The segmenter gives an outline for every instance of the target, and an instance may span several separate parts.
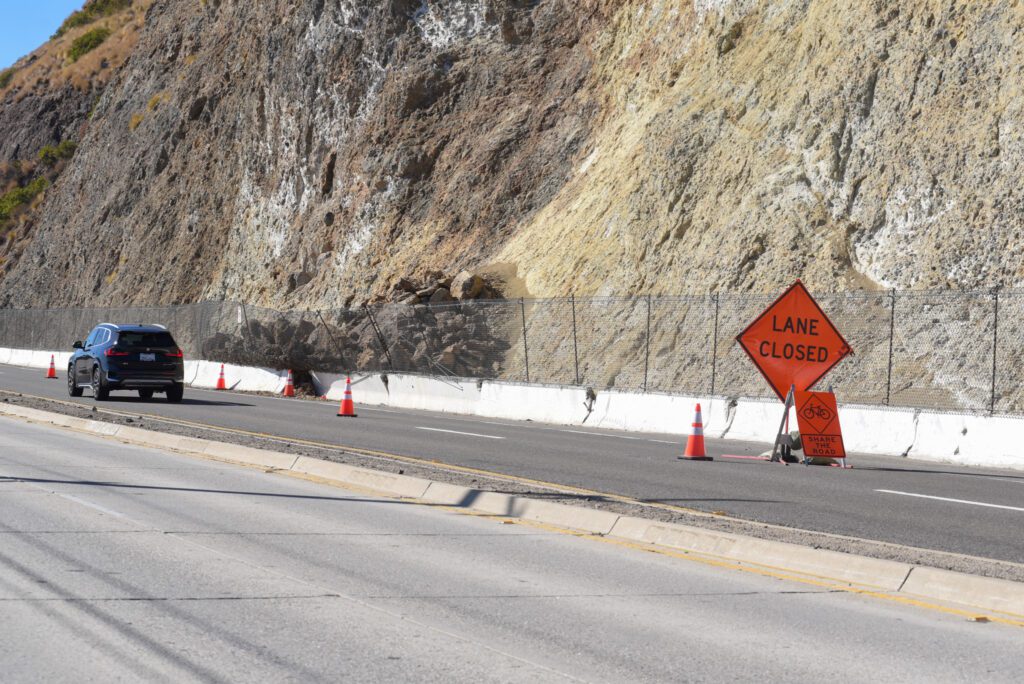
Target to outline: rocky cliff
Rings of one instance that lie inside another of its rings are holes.
[[[58,178],[89,126],[93,109],[114,75],[132,52],[144,23],[144,13],[153,0],[90,0],[82,10],[72,15],[49,42],[0,72],[0,279],[11,270],[34,239],[36,225],[46,216],[45,189]],[[99,30],[106,38],[79,55],[74,45],[90,32]]]
[[[102,89],[74,158],[46,194],[28,251],[2,275],[0,304],[9,306],[177,302],[226,297],[279,306],[341,306],[379,298],[397,278],[467,268],[503,277],[508,294],[534,296],[776,290],[799,275],[815,289],[1021,285],[1024,220],[1017,177],[1024,165],[1024,116],[1020,99],[1024,7],[1020,3],[911,0],[672,1],[570,0],[179,0],[153,3],[145,14],[129,57]],[[0,162],[63,135],[37,114],[45,96],[77,123],[87,100],[51,84],[37,100],[5,95],[0,114]]]

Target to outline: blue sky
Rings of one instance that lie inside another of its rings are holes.
[[[2,20],[0,20],[0,69],[7,67],[48,40],[68,15],[83,6],[85,0],[0,0],[2,7]]]

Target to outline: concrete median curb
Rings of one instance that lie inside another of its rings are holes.
[[[764,540],[740,535],[622,516],[611,531],[611,535],[636,541],[719,557],[739,562],[752,562],[762,566],[775,567],[814,576],[891,591],[898,591],[914,566],[903,563],[807,547],[785,542]]]
[[[956,604],[1019,618],[1024,616],[1024,584],[781,542],[627,516],[601,510],[470,488],[416,477],[202,439],[175,435],[0,403],[0,414],[25,420],[67,428],[144,447],[168,449],[230,463],[319,478],[343,486],[348,485],[390,496],[466,509],[485,514],[533,521],[573,530],[692,553],[701,556],[863,588]]]

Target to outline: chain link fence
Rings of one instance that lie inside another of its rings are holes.
[[[400,372],[439,376],[732,397],[770,397],[774,395],[734,339],[775,297],[724,293],[706,296],[470,301],[431,306],[384,305],[351,310],[283,311],[229,302],[210,302],[168,307],[25,310],[0,310],[0,347],[46,350],[68,349],[100,322],[160,323],[171,330],[188,357],[246,365],[340,372]],[[1024,289],[980,292],[857,292],[821,295],[816,299],[856,351],[823,380],[847,403],[1009,414],[1024,414],[1024,370],[1018,360],[1024,352]]]

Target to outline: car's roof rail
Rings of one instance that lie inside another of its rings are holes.
[[[153,327],[158,328],[163,330],[167,330],[166,326],[159,324],[149,324],[148,328],[149,327]]]
[[[109,326],[118,329],[120,325],[116,324],[107,322],[104,322],[99,324],[99,326]]]

